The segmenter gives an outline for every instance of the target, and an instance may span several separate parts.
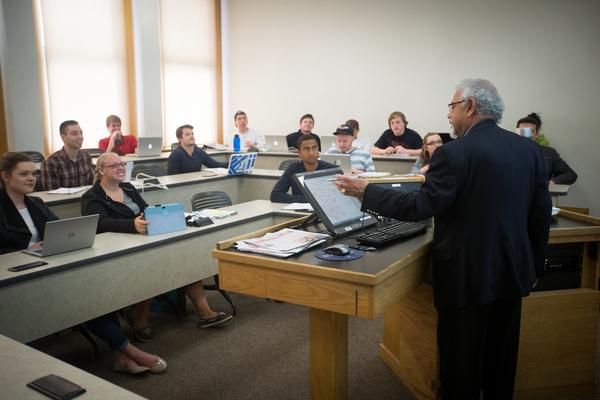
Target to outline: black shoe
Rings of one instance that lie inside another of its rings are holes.
[[[123,318],[128,324],[133,332],[135,338],[139,341],[144,342],[149,342],[152,338],[152,330],[148,327],[144,328],[140,328],[136,325],[135,320],[133,316],[132,308],[127,308],[122,314]]]
[[[201,318],[199,320],[199,324],[200,328],[206,328],[219,325],[224,323],[232,319],[233,318],[232,314],[224,312],[217,312],[217,316],[213,318],[205,318],[207,319]]]

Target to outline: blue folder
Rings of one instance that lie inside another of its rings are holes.
[[[174,204],[169,204],[150,206],[145,209],[144,214],[145,219],[149,222],[148,227],[148,235],[155,235],[173,232],[186,230],[187,228],[184,213],[184,205],[180,203],[172,203]]]

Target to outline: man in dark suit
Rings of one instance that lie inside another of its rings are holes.
[[[438,317],[437,333],[440,362],[441,395],[443,399],[479,399],[481,389],[485,399],[510,399],[513,395],[517,361],[522,297],[527,295],[543,272],[546,245],[548,237],[551,206],[542,151],[538,144],[498,127],[505,106],[495,87],[487,80],[465,80],[458,86],[449,106],[448,118],[459,139],[440,147],[433,155],[426,181],[419,192],[405,193],[368,184],[362,180],[339,176],[338,187],[346,194],[363,198],[362,209],[401,220],[419,220],[435,216],[434,235],[432,250],[434,299]]]

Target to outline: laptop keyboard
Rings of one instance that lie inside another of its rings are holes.
[[[425,222],[410,222],[400,221],[366,232],[355,238],[362,245],[376,247],[380,247],[386,244],[402,239],[410,237],[425,231],[428,226]]]

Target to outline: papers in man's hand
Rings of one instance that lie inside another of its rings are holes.
[[[50,191],[46,192],[49,194],[73,194],[87,189],[90,186],[81,186],[79,187],[63,188],[63,187]]]
[[[236,248],[240,251],[245,251],[285,258],[301,252],[309,248],[324,242],[330,236],[325,234],[313,233],[304,231],[285,228],[277,232],[268,233],[259,238],[243,240],[236,242]]]
[[[304,211],[308,210],[309,211],[314,211],[310,203],[291,203],[281,208],[284,210],[300,211],[300,210]]]
[[[364,178],[368,178],[383,177],[388,176],[391,174],[388,172],[380,172],[372,171],[370,172],[364,172],[358,175],[359,176]]]

